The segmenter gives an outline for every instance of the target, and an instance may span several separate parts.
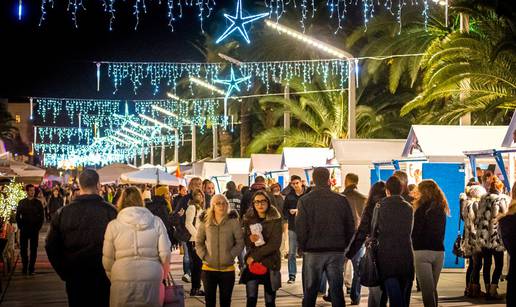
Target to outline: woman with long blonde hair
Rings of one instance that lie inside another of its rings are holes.
[[[220,295],[219,299],[220,306],[229,307],[231,304],[231,298],[235,280],[235,258],[240,254],[243,249],[244,244],[243,235],[238,214],[235,210],[229,210],[229,203],[226,197],[221,194],[216,194],[211,199],[211,203],[207,211],[202,214],[197,233],[196,242],[196,252],[199,258],[202,259],[202,278],[206,295],[206,307],[216,307],[216,292],[218,286]]]
[[[110,296],[110,306],[152,306],[157,307],[163,305],[164,291],[163,279],[168,275],[170,256],[170,243],[165,226],[159,217],[154,216],[144,205],[144,201],[141,193],[137,187],[127,187],[122,193],[117,205],[119,212],[117,218],[109,223],[107,227],[104,240],[102,261],[106,274],[111,281]]]
[[[444,259],[444,240],[446,224],[446,217],[450,212],[447,200],[444,194],[435,181],[431,180],[423,180],[418,184],[414,206],[414,222],[412,234],[412,239],[414,252],[416,275],[419,281],[425,307],[438,307],[438,300],[437,286]]]

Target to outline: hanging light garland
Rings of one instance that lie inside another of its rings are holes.
[[[394,15],[401,28],[401,18],[403,8],[409,6],[421,6],[426,26],[428,20],[429,0],[414,0],[410,1],[404,0],[326,0],[326,7],[330,20],[336,20],[337,26],[336,33],[343,28],[343,24],[348,12],[354,9],[362,9],[364,26],[380,11],[386,11]],[[301,29],[305,31],[308,18],[312,19],[316,16],[318,1],[312,0],[303,0],[299,2],[287,0],[265,0],[265,5],[269,10],[268,17],[277,21],[290,11],[299,11]],[[173,32],[175,22],[183,17],[183,7],[196,7],[201,30],[204,34],[203,21],[211,16],[216,4],[214,0],[166,0],[168,25]],[[101,0],[105,12],[109,17],[109,31],[113,30],[117,11],[116,7],[127,0]],[[161,1],[130,0],[135,20],[134,30],[138,28],[140,16],[147,13],[147,2],[156,3],[162,5]],[[78,28],[78,14],[82,11],[86,11],[85,4],[88,0],[67,0],[67,9],[70,13],[74,26]],[[58,0],[41,0],[41,7],[40,27],[47,20],[47,9],[52,8]],[[21,19],[22,11],[22,5],[20,0],[18,8],[18,18]],[[245,27],[241,31],[245,32]]]
[[[0,218],[3,223],[8,222],[12,217],[18,205],[19,201],[27,197],[23,184],[15,182],[13,178],[9,183],[5,185],[3,189],[3,193],[0,193]]]
[[[71,144],[87,144],[92,142],[94,136],[92,129],[79,128],[71,127],[57,127],[49,126],[37,127],[36,125],[37,137],[37,142],[42,143],[48,143]]]
[[[145,80],[149,82],[155,94],[159,93],[162,86],[166,85],[167,89],[176,89],[180,79],[185,78],[200,78],[211,84],[216,84],[215,80],[224,79],[219,77],[223,67],[224,63],[165,63],[143,62],[102,62],[108,65],[108,75],[112,80],[115,92],[126,83],[132,85],[135,95]],[[309,84],[317,77],[321,77],[325,84],[330,78],[338,80],[339,87],[344,88],[347,80],[348,61],[340,59],[322,60],[283,61],[267,62],[244,62],[237,67],[240,75],[251,77],[246,81],[248,89],[252,86],[255,79],[266,85],[266,92],[269,93],[271,84],[280,84],[284,82],[288,83],[295,78],[301,79],[304,84]],[[189,81],[190,87],[194,96],[193,83]]]

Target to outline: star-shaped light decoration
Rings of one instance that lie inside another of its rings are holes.
[[[255,15],[252,15],[244,17],[242,15],[243,11],[242,10],[242,0],[237,0],[237,5],[236,9],[235,16],[232,16],[228,14],[223,15],[232,23],[221,36],[217,39],[216,43],[219,43],[235,31],[238,30],[248,44],[250,44],[250,40],[246,30],[245,25],[247,24],[266,17],[270,14],[268,13],[263,13]]]
[[[233,67],[231,67],[230,78],[229,80],[223,80],[215,79],[214,82],[217,83],[227,85],[226,93],[224,99],[224,116],[227,117],[227,101],[233,90],[240,92],[240,88],[239,84],[243,82],[247,81],[252,77],[250,76],[243,77],[236,79]]]

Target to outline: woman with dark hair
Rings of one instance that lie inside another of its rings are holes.
[[[414,222],[412,236],[416,274],[422,291],[423,301],[425,307],[437,307],[438,301],[437,285],[444,260],[444,240],[446,224],[446,217],[450,212],[446,198],[444,194],[437,184],[432,180],[423,180],[417,187],[416,197],[414,201]]]
[[[52,190],[52,194],[49,196],[48,200],[48,204],[46,208],[47,216],[47,220],[50,221],[55,213],[56,213],[58,209],[64,206],[64,199],[61,195],[59,190],[60,189],[56,187]]]
[[[509,197],[501,193],[504,187],[503,183],[494,175],[490,177],[489,184],[488,194],[484,195],[481,199],[478,206],[478,211],[476,214],[475,226],[477,235],[476,250],[482,253],[483,263],[483,277],[485,285],[487,298],[498,298],[497,290],[503,267],[503,255],[504,247],[498,232],[498,225],[497,216],[506,213],[510,202]],[[491,277],[491,267],[493,257],[495,262],[495,268]]]
[[[190,296],[204,296],[205,292],[201,290],[200,291],[201,285],[202,261],[195,251],[195,243],[200,224],[201,224],[201,215],[205,207],[204,200],[205,202],[205,194],[199,189],[192,190],[192,199],[188,202],[188,206],[185,215],[185,226],[190,235],[190,239],[186,243],[190,260],[191,281],[192,285],[190,293]]]
[[[506,306],[516,306],[516,290],[515,286],[516,278],[516,235],[515,237],[516,229],[516,185],[514,185],[512,189],[512,200],[507,213],[500,216],[498,220],[501,237],[510,257],[509,271],[507,277],[507,289]]]
[[[371,187],[361,219],[359,226],[350,244],[346,257],[348,259],[352,259],[355,255],[362,247],[366,239],[371,233],[371,226],[373,211],[376,204],[386,197],[385,182],[380,181],[377,182]],[[380,287],[370,287],[369,290],[368,306],[371,307],[382,306],[386,306],[387,299],[386,295],[382,292]]]
[[[151,306],[158,307],[163,305],[164,286],[162,280],[168,275],[170,258],[170,243],[165,226],[159,217],[154,216],[149,210],[144,207],[144,201],[141,193],[137,187],[128,187],[123,192],[118,202],[118,208],[119,212],[117,218],[108,224],[104,239],[102,263],[107,276],[111,280],[110,297],[110,307],[121,306]]]
[[[265,191],[259,190],[251,198],[252,206],[243,217],[244,233],[245,244],[247,253],[245,257],[247,266],[242,274],[240,282],[246,284],[247,307],[252,307],[256,306],[258,298],[258,290],[259,284],[264,284],[265,300],[265,306],[270,307],[275,306],[276,292],[281,286],[281,278],[280,274],[281,262],[280,250],[282,238],[282,219],[280,214],[277,209],[273,206],[270,198]]]
[[[235,210],[240,213],[240,207],[242,196],[242,195],[237,189],[236,185],[233,181],[229,181],[226,185],[226,190],[223,194],[225,195],[228,200],[230,208],[230,210]]]

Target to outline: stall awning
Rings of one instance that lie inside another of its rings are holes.
[[[333,153],[333,149],[323,148],[314,148],[301,147],[297,148],[284,148],[282,158],[282,169],[287,168],[307,168],[312,167],[323,166],[327,165],[329,160],[333,159],[334,155]]]
[[[225,163],[221,162],[204,162],[202,166],[202,173],[201,177],[209,179],[213,176],[220,176],[225,175],[226,165]]]
[[[370,164],[374,161],[379,161],[397,159],[401,159],[401,154],[405,144],[405,139],[334,139],[332,143],[338,163],[342,165],[355,165]]]
[[[132,166],[126,164],[117,163],[109,165],[108,165],[96,171],[99,175],[101,184],[104,184],[113,183],[119,180],[121,175],[125,173],[137,171],[138,169]]]
[[[155,168],[146,168],[141,170],[133,172],[125,173],[120,176],[121,180],[125,183],[140,184],[159,184],[176,186],[181,185],[185,185],[184,179],[178,178],[159,169]]]
[[[514,142],[514,138],[513,136],[516,129],[516,112],[514,112],[510,123],[509,125],[502,143],[501,146],[505,147],[509,147],[513,146]]]
[[[251,158],[226,158],[226,173],[229,174],[246,174],[248,175],[250,171],[251,162]]]
[[[251,167],[253,172],[258,173],[264,173],[275,170],[280,170],[282,167],[282,154],[251,154]]]
[[[507,130],[507,126],[463,126],[441,125],[413,125],[407,138],[402,155],[404,157],[414,157],[416,156],[425,157],[430,161],[462,161],[464,157],[463,151],[470,151],[485,148],[498,148],[502,142]]]

